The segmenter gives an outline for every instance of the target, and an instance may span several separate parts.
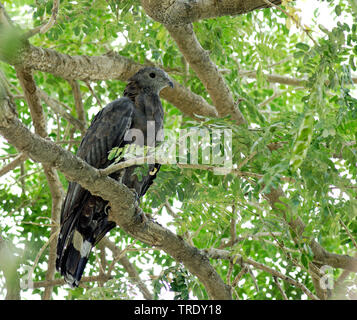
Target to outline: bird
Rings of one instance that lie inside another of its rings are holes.
[[[116,159],[108,160],[108,153],[115,147],[122,148],[133,143],[146,146],[154,144],[156,147],[158,137],[163,129],[164,113],[159,94],[164,87],[173,87],[173,82],[166,72],[156,67],[144,67],[129,78],[122,97],[115,100],[107,105],[95,115],[78,148],[76,155],[95,168],[100,169],[108,167]],[[66,196],[61,209],[60,228],[57,245],[56,268],[64,278],[65,282],[72,287],[78,286],[89,258],[91,250],[116,224],[108,219],[109,202],[97,196],[93,195],[76,182],[70,182],[68,188]],[[137,165],[122,169],[110,175],[133,191],[138,203],[147,191],[155,178],[160,168],[160,164],[154,163],[148,165],[147,174],[142,174],[138,177],[135,172]],[[143,141],[136,140],[132,133],[142,132]],[[154,124],[154,134],[149,134],[149,124]]]

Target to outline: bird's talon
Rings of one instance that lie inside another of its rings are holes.
[[[145,214],[140,207],[136,204],[135,209],[135,219],[141,223],[146,222],[148,220]]]
[[[135,198],[135,202],[138,203],[140,199],[140,198],[135,188],[129,188],[130,191],[134,193]]]

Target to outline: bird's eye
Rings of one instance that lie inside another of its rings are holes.
[[[152,78],[155,78],[156,74],[155,76],[155,73],[151,73],[148,75]]]

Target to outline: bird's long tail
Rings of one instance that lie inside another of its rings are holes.
[[[108,231],[115,227],[115,223],[107,220],[107,215],[100,212],[94,212],[89,221],[85,221],[83,213],[79,215],[72,215],[73,218],[66,221],[62,224],[57,247],[56,269],[63,275],[66,282],[72,287],[77,287],[81,279],[87,262],[89,258],[92,247],[98,243]]]
[[[93,244],[89,240],[84,238],[82,234],[76,229],[74,229],[66,246],[62,252],[58,256],[56,263],[56,267],[61,273],[64,277],[65,281],[72,287],[77,287],[82,276],[84,271],[85,266],[88,260]]]

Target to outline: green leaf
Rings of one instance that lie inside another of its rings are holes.
[[[303,51],[307,51],[311,48],[310,47],[309,45],[305,43],[300,42],[296,44],[296,48],[297,48]]]
[[[309,258],[307,254],[303,253],[301,256],[301,262],[306,269],[310,268],[309,267]]]
[[[293,55],[295,59],[297,59],[305,55],[305,52],[301,51],[295,51]]]
[[[314,118],[311,112],[305,115],[305,116],[301,124],[295,141],[293,146],[292,153],[290,160],[290,164],[294,172],[299,168],[303,161],[306,156],[308,149],[312,139],[313,132]]]

